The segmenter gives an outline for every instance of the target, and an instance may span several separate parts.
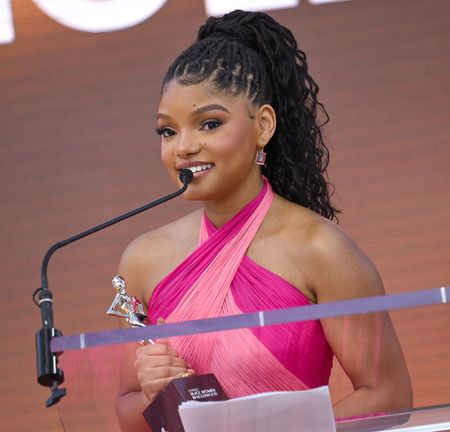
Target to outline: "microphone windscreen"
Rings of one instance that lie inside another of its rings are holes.
[[[191,170],[187,169],[182,169],[179,176],[180,180],[183,184],[189,184],[193,179],[193,174]]]

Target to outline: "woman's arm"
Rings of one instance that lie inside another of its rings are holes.
[[[144,418],[142,414],[150,403],[150,401],[142,390],[140,386],[134,366],[134,362],[136,357],[137,344],[126,344],[121,354],[119,394],[116,400],[116,412],[120,427],[123,432],[131,431],[140,432],[147,432],[151,430]]]
[[[155,398],[158,393],[173,379],[179,377],[187,371],[185,362],[169,344],[167,340],[158,340],[157,343],[144,345],[130,344],[125,345],[121,354],[120,369],[120,380],[118,396],[116,402],[116,411],[121,430],[125,432],[147,432],[151,430],[144,419],[142,413]],[[146,281],[150,280],[153,258],[148,252],[159,248],[149,248],[148,240],[145,236],[138,239],[127,248],[122,257],[119,266],[119,274],[123,276],[127,283],[127,292],[136,297],[145,304],[145,291]],[[120,320],[118,324],[122,327],[128,326],[124,320]]]
[[[390,319],[388,313],[370,313],[321,320],[325,335],[337,359],[352,383],[354,392],[335,404],[334,409],[335,416],[339,418],[383,411],[408,408],[412,406],[412,389],[407,368],[401,348]],[[377,270],[367,257],[358,248],[339,228],[327,225],[315,243],[312,263],[313,287],[319,303],[323,303],[355,298],[383,295],[385,290]]]

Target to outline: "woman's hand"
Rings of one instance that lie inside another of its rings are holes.
[[[138,348],[136,352],[136,358],[134,365],[141,388],[147,398],[149,403],[153,401],[158,393],[172,380],[180,377],[187,372],[192,373],[194,372],[188,369],[186,362],[178,356],[176,350],[165,341],[160,341],[157,343],[143,346]]]
[[[154,400],[159,392],[173,379],[182,377],[185,374],[194,374],[193,370],[189,369],[185,361],[180,357],[175,349],[169,345],[168,339],[159,339],[157,343],[144,345],[137,349],[134,365],[143,394],[147,398],[147,402],[150,403]],[[164,319],[159,317],[158,324],[164,324]]]

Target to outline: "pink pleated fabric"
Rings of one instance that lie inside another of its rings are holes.
[[[273,197],[270,185],[266,182],[258,196],[222,227],[217,230],[204,214],[202,221],[199,247],[173,271],[161,281],[155,289],[149,304],[149,317],[154,324],[159,316],[170,322],[174,322],[230,315],[309,304],[309,300],[298,290],[282,278],[258,265],[245,255],[250,244],[269,210]],[[269,391],[301,390],[328,384],[332,363],[333,354],[324,336],[320,322],[310,321],[306,322],[251,329],[243,329],[184,337],[171,338],[170,343],[198,374],[213,372],[230,398]]]

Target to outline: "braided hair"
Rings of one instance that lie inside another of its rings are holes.
[[[298,49],[296,41],[291,31],[278,23],[268,15],[260,12],[247,12],[236,10],[220,18],[212,17],[199,29],[197,40],[175,60],[168,70],[163,81],[162,91],[174,78],[179,84],[187,86],[207,82],[210,90],[229,95],[245,95],[254,106],[270,104],[277,114],[277,129],[265,149],[267,153],[266,165],[262,167],[262,172],[268,179],[274,191],[288,200],[302,205],[331,220],[336,219],[339,212],[329,201],[334,187],[326,179],[326,171],[329,161],[329,152],[323,141],[321,127],[330,119],[317,97],[319,88],[308,72],[305,53]]]

